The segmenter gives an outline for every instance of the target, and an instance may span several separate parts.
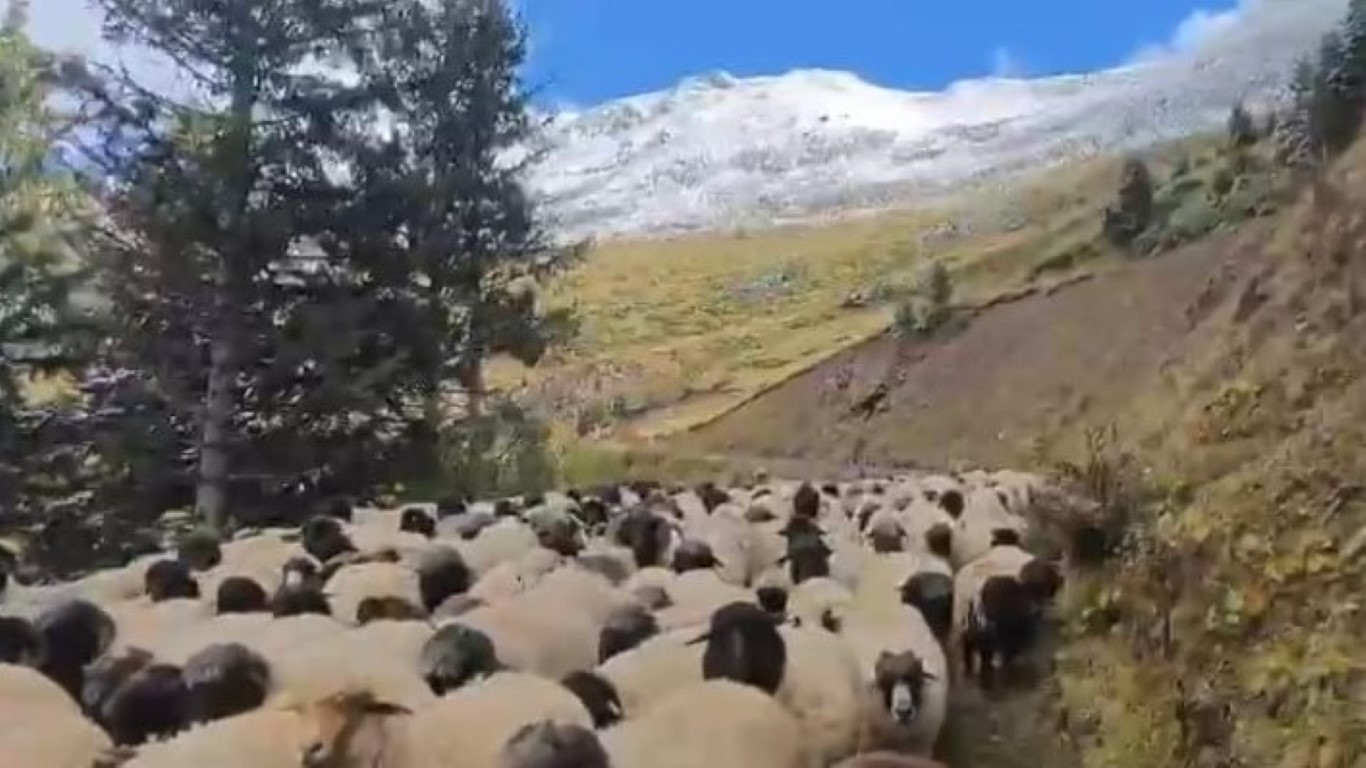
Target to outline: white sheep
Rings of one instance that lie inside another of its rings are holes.
[[[733,602],[753,602],[753,595],[749,591],[723,581],[715,571],[697,570],[677,575],[666,590],[673,604],[656,612],[660,628],[666,631],[706,623],[716,609]]]
[[[63,689],[38,672],[26,667],[0,664],[0,754],[11,756],[24,764],[49,768],[93,768],[103,759],[112,759],[112,743],[104,732],[82,716],[79,706]]]
[[[389,597],[399,598],[415,606],[422,606],[423,602],[417,573],[411,569],[396,563],[372,562],[344,566],[331,576],[324,587],[333,615],[341,622],[356,623],[357,610],[363,600],[370,597],[380,598]]]
[[[864,750],[884,748],[929,755],[934,748],[947,713],[949,671],[943,648],[918,611],[898,603],[894,596],[888,596],[880,605],[861,603],[844,620],[840,633],[859,659],[865,685],[867,708],[860,748]]]
[[[703,644],[686,644],[702,632],[702,628],[690,628],[652,637],[636,647],[613,657],[598,667],[597,672],[610,682],[616,690],[625,715],[628,719],[642,715],[673,692],[703,680],[702,669]]]
[[[820,628],[785,626],[779,629],[786,645],[786,663],[783,678],[776,694],[777,700],[800,721],[804,740],[812,756],[825,766],[857,752],[864,728],[865,689],[858,661],[847,643],[839,636]]]
[[[263,709],[217,721],[185,731],[166,741],[149,743],[141,747],[135,756],[120,768],[286,768],[299,768],[309,734],[303,719],[295,712],[272,709]]]
[[[755,688],[718,679],[688,686],[665,698],[646,714],[630,720],[604,733],[603,742],[614,768],[808,768],[814,765],[805,751],[802,731],[799,722],[776,701]]]

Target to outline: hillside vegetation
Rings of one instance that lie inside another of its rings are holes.
[[[611,241],[592,248],[583,264],[553,284],[545,298],[550,305],[573,307],[582,323],[576,343],[530,370],[503,360],[493,368],[493,383],[527,395],[580,435],[610,435],[622,439],[663,437],[703,424],[850,345],[886,331],[932,264],[944,264],[952,275],[954,302],[969,307],[987,304],[1032,285],[1045,285],[1123,261],[1121,252],[1102,238],[1102,211],[1114,195],[1121,161],[1110,157],[1054,170],[1009,187],[974,190],[936,208],[770,230],[647,241]],[[1229,158],[1222,136],[1192,139],[1151,152],[1146,160],[1163,183],[1156,202],[1163,226],[1155,229],[1149,249],[1169,248],[1241,218],[1268,212],[1272,198],[1284,192],[1264,145]]]

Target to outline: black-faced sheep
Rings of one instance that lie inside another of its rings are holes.
[[[314,583],[293,583],[285,582],[272,597],[270,606],[272,615],[276,617],[286,617],[306,614],[331,615],[332,609],[320,586]]]
[[[521,727],[509,740],[499,755],[497,768],[609,768],[609,757],[593,731],[575,724],[541,721]]]
[[[422,650],[419,662],[420,673],[432,691],[439,696],[504,669],[504,665],[499,661],[496,649],[488,636],[478,630],[458,624],[450,624],[441,628],[431,637]]]
[[[707,632],[690,641],[689,645],[706,643],[702,661],[703,679],[708,680],[724,679],[754,687],[773,695],[782,683],[787,657],[785,644],[773,617],[758,606],[748,603],[732,603],[717,610],[712,615]]]
[[[695,570],[709,570],[717,567],[719,562],[714,555],[710,546],[705,542],[687,539],[683,539],[676,547],[671,565],[672,570],[677,573],[683,573]]]
[[[579,698],[590,714],[595,728],[602,729],[614,725],[622,720],[624,712],[621,700],[615,688],[610,681],[598,674],[587,671],[576,671],[564,677],[560,682]]]
[[[188,694],[187,720],[191,723],[206,723],[251,711],[264,704],[271,687],[272,677],[268,662],[262,656],[235,642],[209,646],[191,656],[182,668],[182,675]]]
[[[171,736],[188,726],[189,693],[179,668],[170,664],[150,664],[135,672],[105,701],[97,719],[106,729],[117,746],[137,746],[151,739]]]
[[[436,535],[436,522],[426,511],[419,507],[407,507],[400,511],[399,531],[415,534],[430,538]]]
[[[969,605],[961,636],[961,647],[965,675],[972,676],[976,665],[981,687],[987,691],[994,687],[995,660],[999,656],[1002,669],[1009,669],[1016,659],[1031,649],[1038,635],[1044,608],[1060,587],[1061,578],[1053,564],[1031,559],[1020,570],[1018,576],[994,575],[987,577]]]
[[[114,695],[135,673],[155,662],[153,654],[138,648],[129,648],[122,652],[104,654],[85,668],[80,700],[81,709],[94,720],[104,725],[104,712],[109,701]]]
[[[816,520],[819,516],[821,503],[820,494],[809,484],[803,483],[796,492],[792,501],[792,518],[797,519]]]
[[[954,601],[954,578],[948,574],[931,571],[921,571],[910,577],[901,587],[901,603],[916,608],[941,644],[947,647],[952,633]]]
[[[264,612],[269,610],[269,598],[264,588],[250,578],[238,576],[227,577],[219,583],[216,593],[216,612],[220,615],[234,613],[247,613]]]
[[[42,635],[29,621],[21,617],[0,616],[0,663],[35,667],[41,664],[44,652]]]
[[[418,584],[424,608],[429,612],[433,611],[450,597],[467,592],[472,582],[470,570],[459,552],[448,547],[437,547],[423,553],[417,564]]]
[[[660,628],[654,615],[642,607],[634,605],[626,605],[618,608],[610,614],[599,635],[598,662],[602,663],[616,655],[630,650],[659,633]]]
[[[803,528],[790,526],[782,531],[787,538],[787,552],[780,562],[787,565],[794,585],[813,578],[823,578],[831,576],[830,559],[833,552],[825,542],[818,529],[814,533]]]
[[[196,530],[188,533],[177,543],[177,559],[192,571],[206,571],[219,565],[222,561],[222,553],[219,541],[216,535],[209,531],[201,530]]]
[[[668,521],[652,512],[644,511],[634,511],[619,519],[615,533],[615,543],[628,548],[633,552],[637,569],[664,565],[667,552],[672,539],[673,533]]]
[[[317,515],[348,523],[352,522],[354,514],[354,506],[351,500],[345,497],[333,497],[322,502],[317,509]]]
[[[34,623],[35,629],[40,633],[45,651],[39,669],[63,688],[76,700],[80,700],[85,667],[105,652],[114,642],[117,627],[109,614],[92,603],[82,600],[75,600],[56,607],[41,614]]]
[[[336,518],[325,516],[316,516],[306,521],[302,527],[302,543],[305,551],[319,562],[325,563],[337,556],[356,550],[343,528]]]
[[[767,613],[779,621],[787,621],[787,608],[789,600],[789,593],[787,589],[781,586],[765,585],[756,589],[756,596],[759,606]]]
[[[178,560],[161,560],[151,564],[144,573],[144,591],[153,603],[176,599],[197,599],[200,595],[199,587],[187,566]]]

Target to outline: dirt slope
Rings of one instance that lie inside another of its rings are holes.
[[[1190,335],[1206,304],[1232,276],[1249,270],[1271,225],[1261,223],[1164,257],[1135,263],[1049,293],[1043,292],[986,310],[960,333],[939,341],[906,344],[889,335],[851,349],[678,442],[693,451],[834,461],[862,460],[879,463],[1004,465],[1031,459],[1039,445],[1071,425],[1118,412],[1141,394],[1148,393]],[[887,409],[868,421],[850,415],[851,406],[883,381],[891,386]],[[836,384],[842,373],[853,375],[843,392]]]

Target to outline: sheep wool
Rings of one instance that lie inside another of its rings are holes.
[[[142,747],[134,757],[120,768],[285,768],[299,768],[301,751],[307,738],[301,718],[293,712],[271,709],[264,709],[218,721],[186,731],[167,741],[150,743]]]
[[[870,610],[865,603],[847,618],[841,633],[859,661],[865,685],[867,713],[861,749],[886,747],[928,756],[935,745],[947,714],[949,671],[944,650],[918,611],[889,598],[880,610]],[[913,652],[927,674],[918,711],[913,721],[903,726],[894,722],[883,706],[875,687],[876,668],[883,653],[898,653]]]
[[[342,567],[326,583],[324,589],[332,609],[333,616],[344,623],[354,623],[358,606],[366,597],[394,597],[402,599],[417,607],[423,605],[418,576],[415,571],[395,563],[373,562],[355,564]]]
[[[857,658],[841,637],[819,628],[782,627],[780,631],[786,644],[787,652],[786,672],[775,697],[800,721],[803,735],[812,756],[825,766],[857,752],[863,727],[864,685]]]
[[[673,693],[644,715],[627,721],[603,734],[603,741],[614,768],[808,768],[814,765],[805,751],[800,723],[781,705],[755,688],[723,680],[696,683]]]
[[[1018,577],[1021,570],[1034,556],[1017,546],[997,546],[990,549],[978,558],[960,569],[955,576],[954,593],[953,625],[956,634],[961,633],[965,627],[970,607],[977,598],[985,582],[995,576]]]
[[[636,648],[613,657],[597,668],[597,672],[615,687],[627,720],[644,714],[673,692],[703,681],[702,658],[705,648],[703,644],[687,645],[687,641],[698,635],[705,628],[692,628],[650,638]]]

